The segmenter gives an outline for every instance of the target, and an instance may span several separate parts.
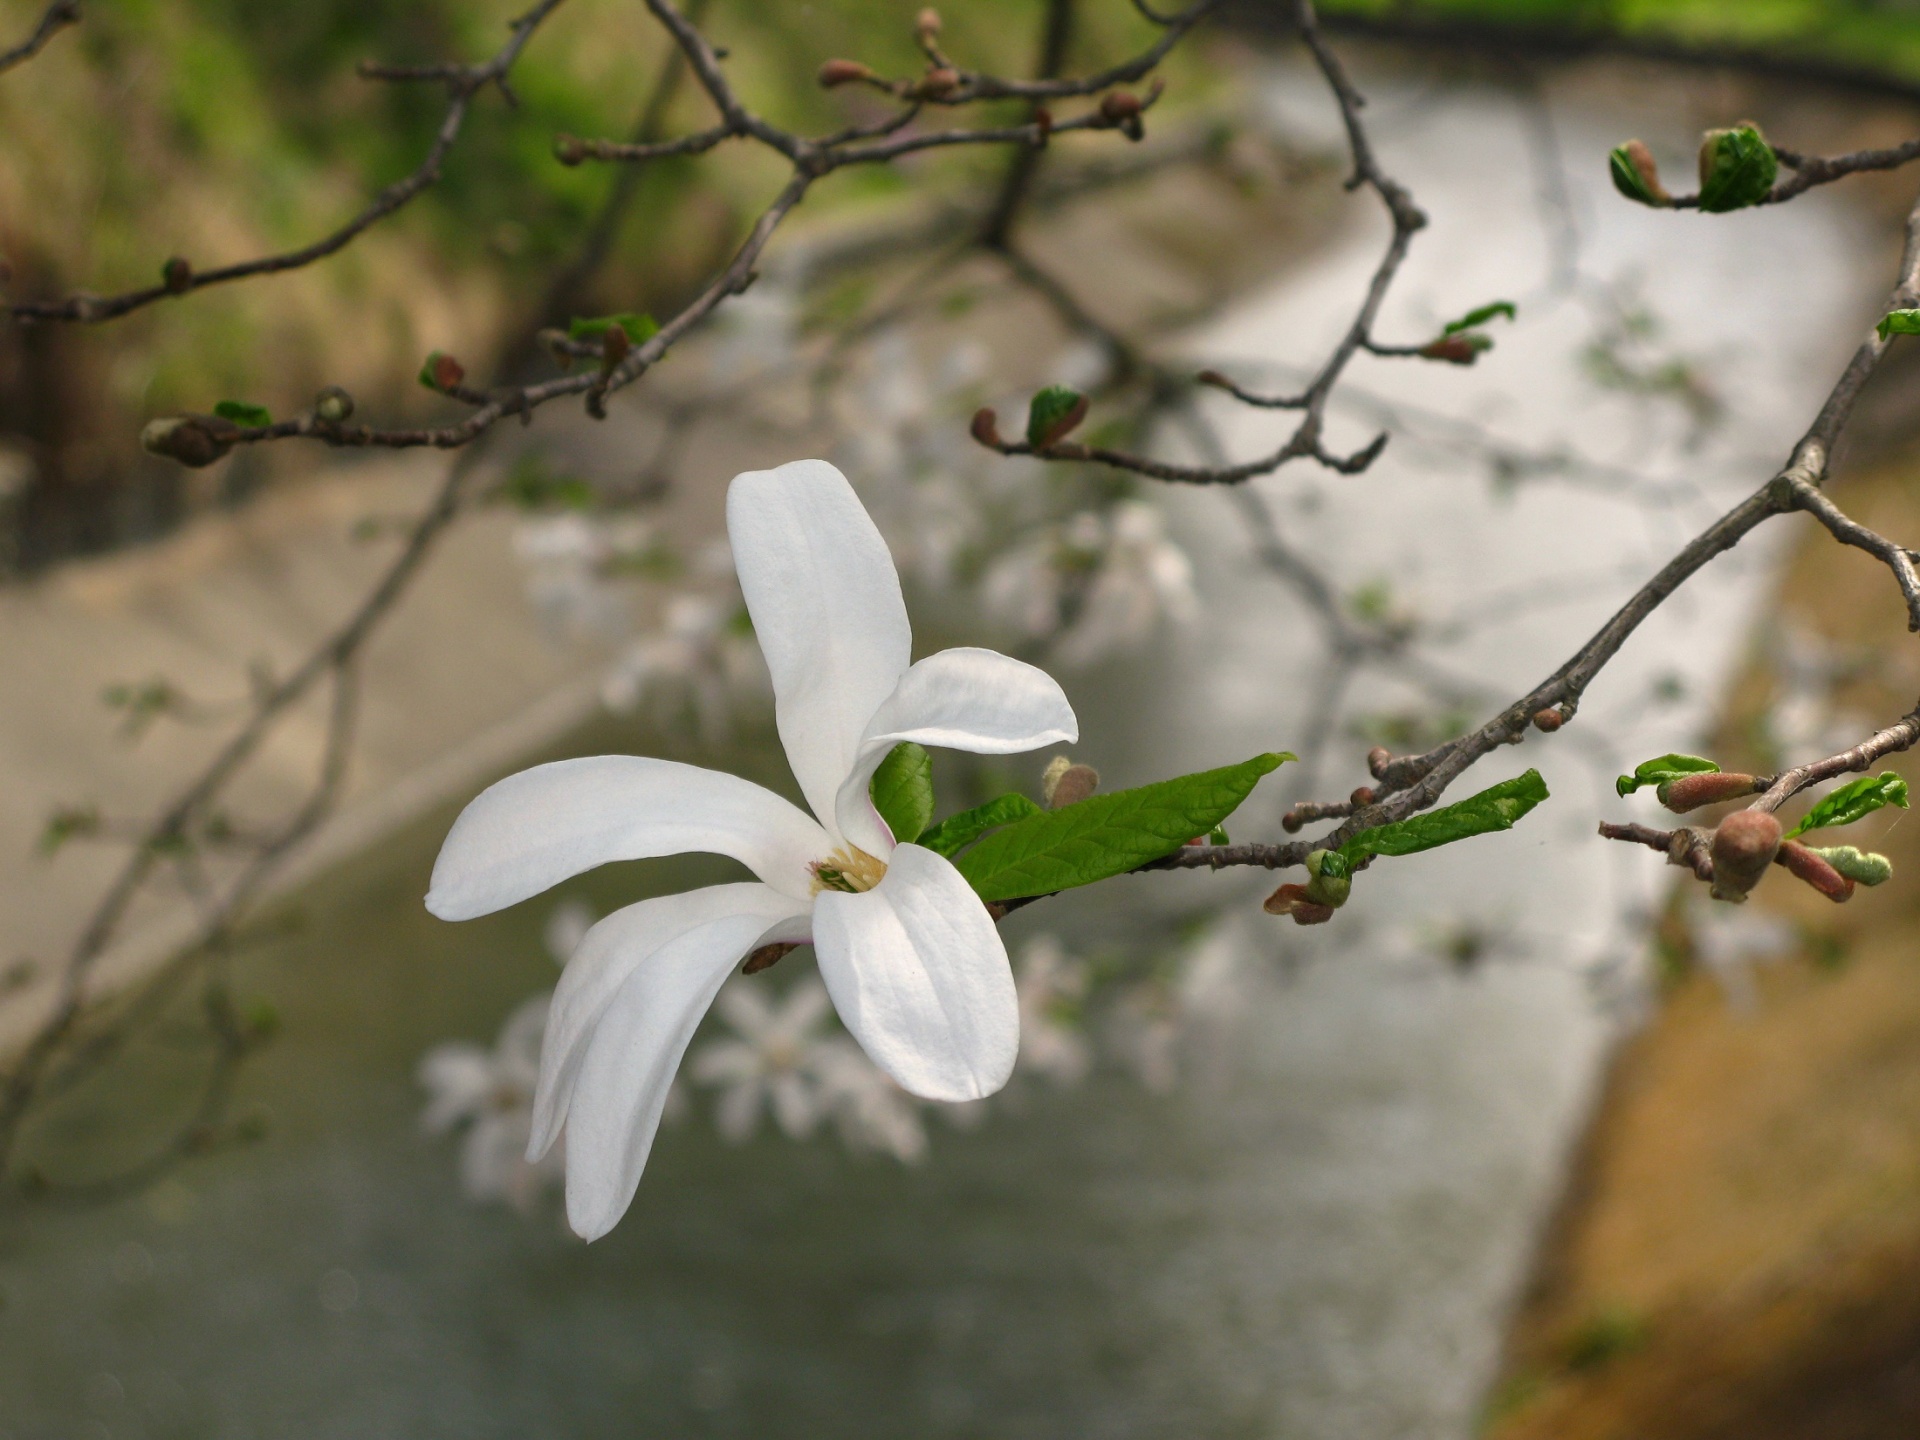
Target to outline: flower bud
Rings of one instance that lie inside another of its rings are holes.
[[[444,393],[460,385],[465,376],[464,368],[454,357],[435,350],[429,354],[418,377],[420,383],[427,387]]]
[[[1486,337],[1467,334],[1456,334],[1439,338],[1422,347],[1418,353],[1423,358],[1464,366],[1472,366],[1481,352],[1491,347]]]
[[[844,59],[830,59],[822,64],[817,75],[817,82],[823,88],[835,88],[845,84],[869,81],[875,78],[875,74],[868,66],[856,61]]]
[[[1376,779],[1384,778],[1385,771],[1393,759],[1392,753],[1384,746],[1375,746],[1367,752],[1366,761],[1370,774]]]
[[[1350,865],[1339,852],[1321,849],[1309,853],[1304,864],[1312,877],[1305,889],[1307,897],[1313,903],[1335,909],[1345,905],[1351,890]]]
[[[1659,207],[1671,206],[1672,198],[1660,181],[1656,163],[1646,144],[1634,138],[1610,153],[1610,171],[1615,188],[1628,198],[1647,205]]]
[[[168,258],[162,268],[162,277],[163,283],[168,292],[176,295],[188,292],[193,286],[193,270],[190,262],[179,256]]]
[[[913,87],[914,96],[924,99],[941,99],[958,89],[960,77],[956,70],[944,66],[931,69]]]
[[[1304,826],[1304,818],[1291,808],[1281,818],[1282,829],[1291,834],[1298,833]]]
[[[1856,883],[1842,874],[1822,854],[1794,840],[1786,840],[1781,844],[1777,859],[1784,868],[1836,903],[1843,903],[1852,897]]]
[[[1699,152],[1700,193],[1699,206],[1703,212],[1719,213],[1752,206],[1768,197],[1778,174],[1778,158],[1752,122],[1744,122],[1734,127],[1706,131]]]
[[[1544,733],[1552,733],[1558,730],[1566,721],[1560,710],[1554,707],[1546,707],[1534,713],[1531,719],[1535,728]]]
[[[586,157],[586,147],[583,141],[570,135],[563,135],[556,137],[553,143],[553,152],[557,161],[563,165],[571,167],[578,166]]]
[[[1756,793],[1754,776],[1735,772],[1708,772],[1682,775],[1663,782],[1656,789],[1656,797],[1663,806],[1672,812],[1684,814],[1703,806]]]
[[[612,324],[605,330],[602,340],[602,374],[609,374],[624,360],[631,349],[631,340],[626,330],[620,324]]]
[[[1736,813],[1721,822],[1714,832],[1709,851],[1714,867],[1713,898],[1739,903],[1758,884],[1780,849],[1782,837],[1782,827],[1777,817],[1770,812],[1748,809]]]
[[[1363,785],[1354,789],[1350,794],[1349,801],[1354,807],[1359,808],[1369,806],[1375,803],[1377,796],[1372,787]]]
[[[997,414],[992,407],[983,407],[975,412],[970,424],[970,433],[978,443],[993,448],[1000,448],[1004,443],[997,429]]]
[[[186,415],[160,418],[147,423],[141,434],[141,445],[150,453],[170,458],[189,468],[202,468],[218,461],[230,451],[239,427],[217,416]]]
[[[335,385],[326,387],[317,395],[314,406],[315,413],[318,418],[332,424],[340,424],[351,418],[356,404],[350,393],[342,387]]]
[[[927,6],[920,11],[916,21],[916,32],[921,44],[930,44],[941,33],[943,22],[938,10]]]
[[[1144,127],[1141,114],[1143,108],[1141,100],[1129,91],[1112,91],[1102,97],[1099,107],[1099,113],[1103,119],[1126,135],[1129,140],[1138,141],[1144,137]]]
[[[1098,790],[1099,774],[1092,766],[1070,762],[1065,756],[1057,756],[1048,766],[1042,778],[1042,792],[1044,801],[1049,808],[1057,810],[1089,798]]]

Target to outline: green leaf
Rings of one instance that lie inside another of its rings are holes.
[[[1056,385],[1047,387],[1036,393],[1031,401],[1026,432],[1028,443],[1037,449],[1044,449],[1064,438],[1084,419],[1088,403],[1085,396],[1070,387]]]
[[[1643,763],[1630,775],[1619,776],[1616,780],[1616,791],[1621,797],[1625,797],[1648,785],[1657,785],[1683,775],[1701,773],[1718,773],[1721,768],[1715,763],[1701,757],[1675,753],[1665,755]]]
[[[1051,893],[1122,874],[1175,851],[1192,837],[1210,832],[1243,802],[1260,778],[1295,755],[1269,752],[1238,764],[1131,789],[1100,794],[1061,809],[1032,815],[986,837],[955,862],[981,898],[991,901]]]
[[[1792,828],[1786,832],[1785,838],[1792,838],[1814,829],[1849,824],[1887,805],[1909,808],[1909,789],[1907,781],[1896,773],[1889,771],[1876,776],[1858,778],[1826,795]]]
[[[1513,302],[1495,301],[1472,310],[1459,319],[1447,324],[1441,332],[1442,336],[1450,336],[1483,324],[1500,315],[1511,321],[1517,317],[1517,307]]]
[[[1358,833],[1346,842],[1338,853],[1351,864],[1369,854],[1393,856],[1415,853],[1476,835],[1507,829],[1550,795],[1538,771],[1530,769],[1518,777],[1504,781],[1452,805]]]
[[[237,401],[223,400],[214,406],[214,414],[243,427],[254,428],[270,426],[273,422],[270,413],[265,407]]]
[[[1843,876],[1868,887],[1876,886],[1890,879],[1892,871],[1891,862],[1886,856],[1873,852],[1863,852],[1852,845],[1811,850],[1826,860]]]
[[[660,327],[649,313],[623,313],[606,317],[592,318],[574,317],[570,323],[568,333],[570,339],[577,341],[599,340],[616,325],[626,332],[629,340],[636,345],[642,344],[656,334]]]
[[[1698,208],[1708,213],[1721,213],[1751,206],[1763,200],[1774,186],[1778,171],[1777,157],[1756,128],[1744,125],[1706,132],[1700,154],[1701,185]]]
[[[1670,197],[1658,183],[1657,171],[1650,180],[1635,164],[1629,149],[1640,142],[1629,142],[1611,150],[1609,158],[1610,174],[1616,190],[1630,199],[1649,206],[1664,207],[1670,204]],[[1648,166],[1652,165],[1651,157],[1647,156]],[[1638,146],[1644,155],[1646,147]]]
[[[1878,323],[1876,328],[1879,335],[1883,340],[1897,334],[1920,334],[1920,309],[1899,309],[1888,312]]]
[[[1026,796],[1018,793],[1007,793],[977,807],[955,814],[920,835],[916,843],[950,858],[958,851],[990,830],[1033,816],[1048,813]]]
[[[934,803],[931,757],[928,751],[913,742],[902,742],[891,750],[875,772],[869,788],[875,807],[898,843],[916,842],[931,820]]]

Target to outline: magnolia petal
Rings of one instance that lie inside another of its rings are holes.
[[[727,506],[729,534],[743,595],[771,674],[778,729],[794,774],[814,813],[831,826],[836,793],[854,765],[865,726],[907,669],[911,655],[911,633],[897,573],[883,539],[844,476],[825,461],[805,460],[736,476],[730,487]]]
[[[751,882],[716,886],[645,900],[613,912],[588,930],[565,969],[553,995],[540,1060],[527,1158],[537,1162],[553,1143],[565,1122],[582,1060],[604,1011],[635,973],[665,947],[698,928],[738,918],[749,949],[774,925],[805,937],[805,916],[793,917],[795,901],[768,886]]]
[[[891,843],[871,803],[868,788],[875,770],[894,746],[902,742],[988,754],[1016,753],[1078,739],[1077,719],[1059,683],[1037,667],[990,650],[955,647],[914,663],[871,717],[862,733],[854,766],[836,798],[836,820],[842,836],[883,859]]]
[[[1017,1056],[1019,1033],[1018,1000],[1005,948],[985,907],[952,864],[931,850],[909,844],[895,848],[886,876],[866,893],[822,892],[814,910],[814,939],[819,969],[844,1024],[875,1063],[910,1093],[933,1100],[958,1101],[987,1097],[1005,1085]]]
[[[660,946],[637,967],[601,1012],[579,1067],[566,1117],[566,1199],[570,1225],[585,1239],[594,1240],[610,1231],[631,1203],[657,1130],[676,1069],[699,1023],[732,968],[765,927],[763,916],[733,915],[701,925]]]
[[[739,859],[765,882],[801,900],[809,895],[812,881],[806,867],[833,848],[823,829],[790,802],[741,777],[676,762],[645,757],[612,755],[553,762],[509,776],[483,791],[458,817],[437,858],[426,903],[432,913],[447,921],[472,918],[512,905],[565,879],[608,862],[706,850]]]

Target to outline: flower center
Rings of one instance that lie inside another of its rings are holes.
[[[849,843],[837,848],[825,859],[815,862],[809,867],[814,876],[813,893],[818,894],[827,889],[850,893],[860,893],[874,888],[886,874],[886,863]]]

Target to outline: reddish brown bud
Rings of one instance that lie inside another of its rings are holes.
[[[584,142],[573,136],[564,134],[556,137],[553,146],[553,150],[556,160],[563,165],[571,167],[580,165],[586,157],[586,147]]]
[[[1032,113],[1032,122],[1036,127],[1039,133],[1040,143],[1045,144],[1050,136],[1053,128],[1053,118],[1050,110],[1043,106],[1036,106]]]
[[[1485,345],[1475,345],[1471,339],[1461,335],[1441,337],[1422,347],[1418,353],[1421,357],[1467,367],[1474,364]]]
[[[742,974],[755,974],[769,968],[794,950],[799,948],[797,944],[786,942],[777,942],[757,948],[748,956],[742,967]]]
[[[1349,798],[1351,804],[1356,808],[1369,806],[1375,803],[1377,793],[1369,786],[1359,786],[1352,791]]]
[[[1714,898],[1739,902],[1758,884],[1780,849],[1783,828],[1777,817],[1770,812],[1748,809],[1727,817],[1715,830],[1710,847],[1715,876],[1712,892]]]
[[[983,407],[975,412],[970,424],[970,433],[977,442],[988,447],[999,448],[1005,443],[997,430],[997,414],[992,407]]]
[[[830,59],[821,66],[816,77],[820,87],[832,89],[845,84],[869,81],[875,78],[875,74],[868,66],[856,61],[844,59]]]
[[[1383,746],[1375,746],[1367,753],[1366,762],[1370,773],[1377,779],[1384,778],[1386,770],[1393,760],[1391,752]]]
[[[1657,786],[1656,797],[1663,806],[1674,813],[1685,813],[1703,806],[1755,793],[1754,776],[1735,772],[1710,772],[1679,776]]]
[[[1784,868],[1836,903],[1844,903],[1854,894],[1855,882],[1843,875],[1823,856],[1795,840],[1786,840],[1781,845],[1776,859]]]
[[[914,87],[914,94],[924,99],[938,99],[947,96],[958,88],[960,80],[958,72],[952,68],[943,66],[929,70]]]
[[[444,391],[458,387],[465,378],[465,368],[452,356],[442,353],[436,353],[432,358],[430,364],[431,377],[435,387]]]
[[[1288,833],[1298,833],[1304,826],[1305,820],[1296,812],[1290,809],[1282,816],[1281,823],[1283,829]]]
[[[1307,886],[1294,883],[1282,884],[1263,904],[1263,909],[1274,915],[1290,915],[1298,925],[1322,924],[1332,919],[1336,908],[1312,900]]]
[[[1117,90],[1104,94],[1099,105],[1099,113],[1108,121],[1116,124],[1127,118],[1138,116],[1141,110],[1141,103],[1138,97],[1127,91]]]
[[[1195,377],[1197,383],[1217,388],[1226,389],[1232,389],[1232,382],[1219,371],[1210,368],[1201,370]]]
[[[613,324],[605,331],[602,341],[602,374],[610,373],[624,360],[631,349],[631,340],[625,329],[619,324]]]
[[[1632,167],[1649,193],[1661,204],[1671,203],[1671,196],[1661,183],[1656,162],[1649,149],[1642,141],[1634,138],[1621,147]]]
[[[1082,764],[1071,764],[1050,777],[1043,791],[1047,806],[1057,810],[1090,798],[1098,790],[1099,774],[1093,767]]]
[[[1565,718],[1557,708],[1547,707],[1536,712],[1532,717],[1532,724],[1539,730],[1546,733],[1554,733],[1565,723]]]
[[[167,260],[162,267],[162,277],[165,288],[172,294],[183,294],[190,290],[193,284],[193,270],[190,262],[181,257],[175,256]]]
[[[223,417],[204,415],[185,415],[156,419],[144,427],[141,436],[142,446],[150,453],[170,458],[190,468],[201,468],[216,462],[229,452],[240,427]]]

